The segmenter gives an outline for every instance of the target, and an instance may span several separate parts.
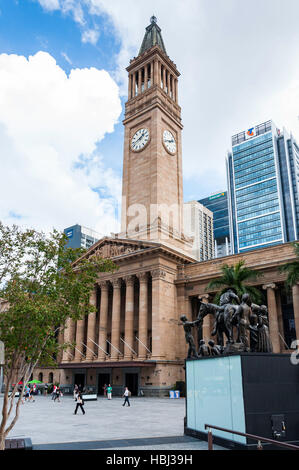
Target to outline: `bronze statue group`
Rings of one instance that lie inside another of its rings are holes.
[[[205,303],[200,299],[200,307],[196,321],[189,321],[184,314],[180,317],[185,333],[186,342],[189,345],[187,358],[195,358],[209,356],[218,356],[225,353],[248,352],[272,352],[272,346],[269,332],[268,311],[265,305],[259,305],[252,303],[249,293],[244,293],[240,299],[234,290],[235,289],[229,288],[220,297],[219,305],[210,303]],[[217,344],[210,339],[207,346],[202,337],[203,320],[208,315],[212,315],[214,320],[214,326],[210,336],[216,336],[217,340]],[[197,333],[198,347],[196,348],[192,332],[193,327],[197,327]],[[224,344],[224,337],[226,337],[226,344]]]

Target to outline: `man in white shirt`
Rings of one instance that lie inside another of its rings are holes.
[[[127,403],[129,407],[130,405],[129,401],[129,397],[130,391],[129,393],[128,387],[125,387],[125,391],[123,395],[125,399],[125,400],[122,406],[125,406],[126,402]]]

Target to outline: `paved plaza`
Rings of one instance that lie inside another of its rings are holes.
[[[183,425],[185,413],[185,399],[131,397],[131,407],[122,406],[123,398],[114,398],[110,400],[99,396],[97,401],[85,401],[85,416],[79,408],[77,415],[73,414],[75,407],[75,402],[71,396],[65,396],[61,398],[61,403],[52,401],[50,396],[36,396],[34,402],[21,405],[20,417],[8,438],[31,438],[34,450],[74,450],[110,449],[137,450],[202,450],[207,449],[207,443],[184,435]],[[0,397],[0,410],[2,407],[2,397]]]

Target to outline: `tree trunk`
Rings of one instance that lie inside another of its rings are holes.
[[[5,433],[0,433],[0,451],[5,450]]]

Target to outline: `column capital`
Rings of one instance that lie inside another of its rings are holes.
[[[151,271],[151,275],[153,279],[159,279],[163,280],[165,278],[166,274],[167,273],[163,270],[159,268],[155,269]]]
[[[111,281],[114,289],[120,289],[121,287],[121,283],[122,279],[120,278],[114,278],[116,279],[112,279]]]
[[[127,286],[133,286],[134,284],[134,275],[127,275],[129,276],[124,276],[124,278],[123,278]]]
[[[98,285],[101,289],[102,290],[108,290],[108,282],[106,281],[100,281],[99,280]]]
[[[148,280],[148,272],[140,272],[142,273],[137,273],[136,275],[138,278],[140,283],[146,283]]]
[[[273,290],[277,288],[276,284],[274,283],[268,283],[270,284],[265,284],[261,287],[265,290],[270,289],[274,289]]]

